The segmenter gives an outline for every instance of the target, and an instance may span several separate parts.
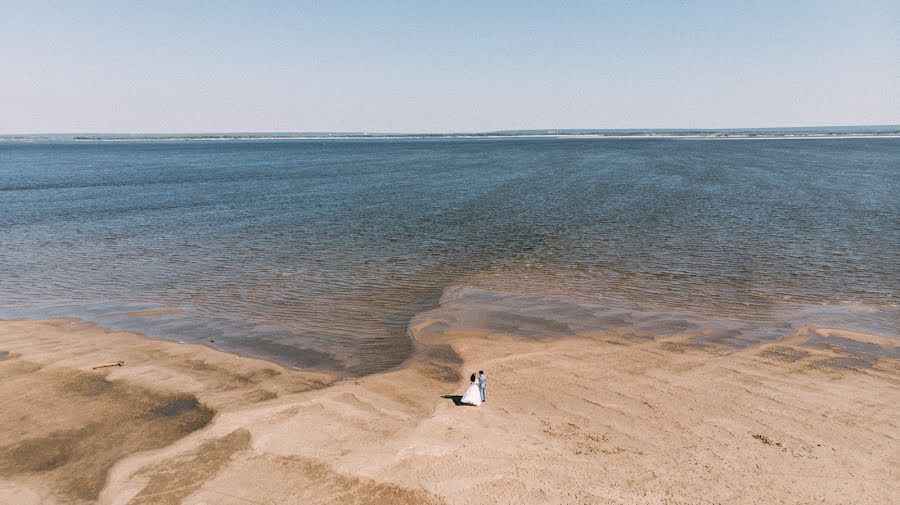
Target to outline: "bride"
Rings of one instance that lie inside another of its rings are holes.
[[[477,381],[476,374],[473,373],[470,378],[471,384],[465,392],[460,401],[463,403],[478,406],[481,404],[481,397],[479,387]]]

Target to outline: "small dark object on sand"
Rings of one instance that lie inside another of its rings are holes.
[[[762,435],[756,434],[752,437],[760,441],[766,445],[774,445],[780,447],[783,445],[779,442],[774,442],[764,435]]]
[[[125,361],[117,361],[116,363],[101,365],[93,367],[92,370],[95,370],[101,368],[111,367],[118,366],[120,367],[124,365]]]

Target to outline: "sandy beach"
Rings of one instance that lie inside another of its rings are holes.
[[[342,381],[325,374],[287,369],[264,361],[231,355],[201,346],[150,339],[69,319],[0,322],[0,433],[0,504],[231,504],[356,503],[360,504],[723,503],[895,503],[900,495],[900,362],[882,357],[860,365],[837,346],[811,345],[811,335],[893,345],[879,337],[810,327],[775,341],[736,350],[698,342],[687,333],[655,338],[611,331],[531,338],[485,328],[478,317],[462,319],[439,309],[413,320],[410,330],[422,349],[418,358],[398,370]],[[488,401],[478,408],[457,404],[469,373],[481,369],[489,376]],[[124,365],[91,369],[123,361]]]

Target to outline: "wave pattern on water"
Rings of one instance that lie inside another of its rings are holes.
[[[871,313],[844,323],[897,337],[900,265],[900,139],[726,142],[649,139],[361,140],[336,141],[3,143],[0,147],[0,316],[76,316],[165,338],[204,342],[298,366],[337,369],[352,375],[384,370],[402,363],[414,351],[405,329],[411,317],[434,306],[447,286],[470,286],[511,293],[549,295],[613,307],[736,319],[758,326],[791,319],[819,307],[856,306],[873,308]],[[129,317],[129,311],[178,307],[181,312],[150,317]]]

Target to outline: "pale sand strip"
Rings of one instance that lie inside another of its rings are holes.
[[[198,347],[148,340],[135,335],[58,322],[0,322],[0,351],[12,351],[0,364],[0,399],[47,385],[49,371],[81,370],[91,365],[125,359],[126,367],[110,369],[107,380],[193,395],[219,414],[204,428],[166,446],[124,457],[112,468],[98,501],[105,504],[358,503],[511,503],[896,503],[900,492],[900,366],[896,360],[878,360],[872,368],[854,371],[834,367],[835,350],[803,346],[804,335],[736,352],[694,348],[675,338],[640,343],[616,334],[532,341],[475,332],[445,332],[428,340],[451,344],[464,361],[460,371],[487,370],[490,380],[487,403],[480,407],[462,407],[442,396],[462,394],[464,382],[447,383],[447,365],[419,362],[397,371],[338,383],[323,389],[292,392],[327,380]],[[10,472],[8,461],[0,489],[0,503],[87,503],[55,470],[25,474]],[[0,434],[19,429],[20,417],[41,406],[30,401],[4,405]],[[59,423],[92,422],[91,414],[72,402],[65,414],[44,428],[59,431]],[[257,382],[233,377],[256,377],[265,369],[280,371]],[[257,390],[277,392],[277,397],[255,398]]]
[[[859,332],[849,331],[831,328],[815,328],[814,330],[817,334],[828,337],[835,337],[854,341],[862,343],[876,345],[886,349],[892,349],[900,347],[900,339],[897,339],[885,336]]]

